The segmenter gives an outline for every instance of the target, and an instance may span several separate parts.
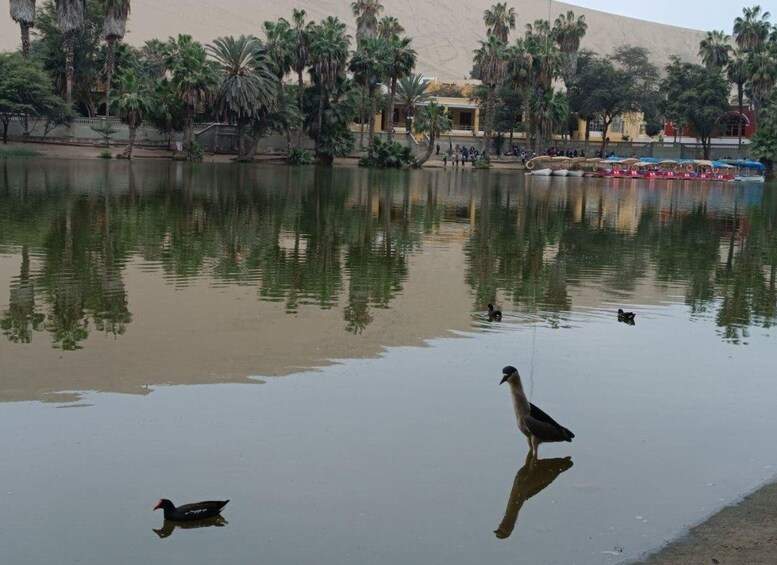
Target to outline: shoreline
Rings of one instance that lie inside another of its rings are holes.
[[[777,562],[777,481],[773,477],[770,482],[758,488],[738,502],[723,508],[699,524],[692,527],[679,537],[656,549],[646,553],[636,560],[629,562],[635,565],[706,565],[710,564],[733,565],[744,565],[771,564]]]
[[[107,150],[111,151],[113,158],[104,160],[114,160],[119,153],[124,150],[125,144],[113,144],[109,146],[102,145],[48,142],[28,142],[24,143],[11,141],[6,145],[0,144],[0,149],[23,148],[31,149],[40,153],[39,157],[75,159],[100,159],[100,154]],[[132,160],[157,160],[162,159],[173,160],[173,151],[163,148],[154,148],[135,146]],[[253,164],[286,164],[283,160],[283,155],[279,153],[259,153],[254,156]],[[492,161],[491,169],[524,170],[519,160],[512,159],[506,160],[496,159]],[[211,163],[232,163],[235,156],[231,154],[219,154],[205,153],[202,162]],[[422,168],[455,168],[451,163],[444,167],[442,160],[436,158],[433,154]],[[356,166],[358,157],[335,158],[335,166]],[[456,169],[469,170],[476,170],[471,164],[466,166],[460,166]]]

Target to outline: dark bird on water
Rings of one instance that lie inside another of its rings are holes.
[[[543,411],[529,401],[523,389],[519,373],[515,367],[507,366],[502,370],[503,376],[500,385],[505,382],[509,384],[518,427],[527,438],[531,452],[537,457],[539,443],[548,442],[558,442],[565,441],[570,442],[575,436],[571,431],[559,424]]]
[[[181,522],[199,520],[210,518],[217,516],[230,500],[220,501],[206,501],[183,505],[177,508],[169,499],[160,499],[152,510],[162,508],[164,512],[164,518],[168,521]]]
[[[625,312],[621,309],[618,309],[618,319],[621,321],[634,321],[635,317],[635,313],[633,312]]]
[[[488,304],[488,315],[489,321],[501,321],[502,317],[502,312],[499,310],[495,310],[493,304]]]

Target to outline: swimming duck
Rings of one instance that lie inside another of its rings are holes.
[[[628,321],[629,320],[633,321],[635,318],[635,313],[633,312],[625,312],[621,309],[618,309],[618,316],[619,320],[624,320]]]
[[[152,510],[163,508],[165,520],[177,522],[188,521],[201,520],[217,516],[230,500],[220,501],[206,501],[195,503],[187,504],[177,507],[168,499],[160,499]]]
[[[489,321],[501,321],[502,317],[502,312],[499,310],[495,310],[493,304],[488,304],[488,315]]]

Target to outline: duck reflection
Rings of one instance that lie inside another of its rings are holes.
[[[197,521],[187,522],[180,522],[165,520],[161,529],[152,529],[162,539],[169,537],[173,533],[176,528],[186,529],[190,529],[210,527],[223,527],[229,524],[223,517],[219,515],[212,518]]]
[[[510,536],[514,528],[520,510],[525,501],[537,494],[551,484],[559,475],[573,466],[571,457],[539,459],[535,457],[529,452],[524,465],[520,468],[516,474],[503,520],[494,532],[497,538],[504,539]]]

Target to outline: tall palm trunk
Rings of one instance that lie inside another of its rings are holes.
[[[433,150],[435,146],[436,138],[436,132],[434,128],[430,128],[429,137],[429,141],[426,152],[424,156],[416,165],[419,169],[431,156]]]
[[[320,157],[320,141],[322,132],[323,122],[323,115],[325,104],[326,90],[322,85],[321,90],[319,98],[319,104],[317,120],[317,129],[315,143],[315,155],[318,160]]]
[[[106,68],[106,103],[105,116],[109,118],[110,114],[111,91],[112,77],[115,65],[115,52],[117,37],[111,36],[106,39],[107,45]]]
[[[72,94],[74,75],[75,36],[73,33],[72,33],[68,33],[65,38],[64,46],[66,55],[66,101],[68,106],[72,106]]]
[[[136,134],[138,126],[134,121],[128,124],[129,130],[129,134],[128,143],[123,153],[123,157],[127,159],[131,159],[134,146],[136,138]]]
[[[743,136],[742,127],[742,122],[743,100],[743,86],[741,83],[737,83],[737,96],[739,117],[738,134],[738,149],[741,154],[742,134]]]
[[[375,89],[371,87],[369,91],[369,98],[370,106],[369,110],[370,114],[369,117],[369,122],[368,143],[370,155],[372,154],[372,148],[374,139],[375,129],[376,100]]]
[[[483,140],[483,155],[484,159],[488,160],[490,148],[494,117],[494,106],[495,90],[496,86],[492,84],[488,88],[486,108],[486,122]]]
[[[396,93],[397,85],[397,79],[395,76],[391,76],[389,105],[387,114],[388,118],[387,131],[387,139],[390,144],[392,140],[394,128],[393,123],[393,118],[394,114]]]
[[[298,78],[298,103],[301,116],[304,116],[304,110],[303,106],[304,102],[304,91],[303,74],[303,70],[297,70]],[[297,144],[301,148],[302,132],[303,128],[299,129]]]
[[[30,45],[30,32],[31,24],[25,22],[21,22],[20,25],[21,33],[22,49],[22,53],[24,57],[28,57],[29,53]]]

